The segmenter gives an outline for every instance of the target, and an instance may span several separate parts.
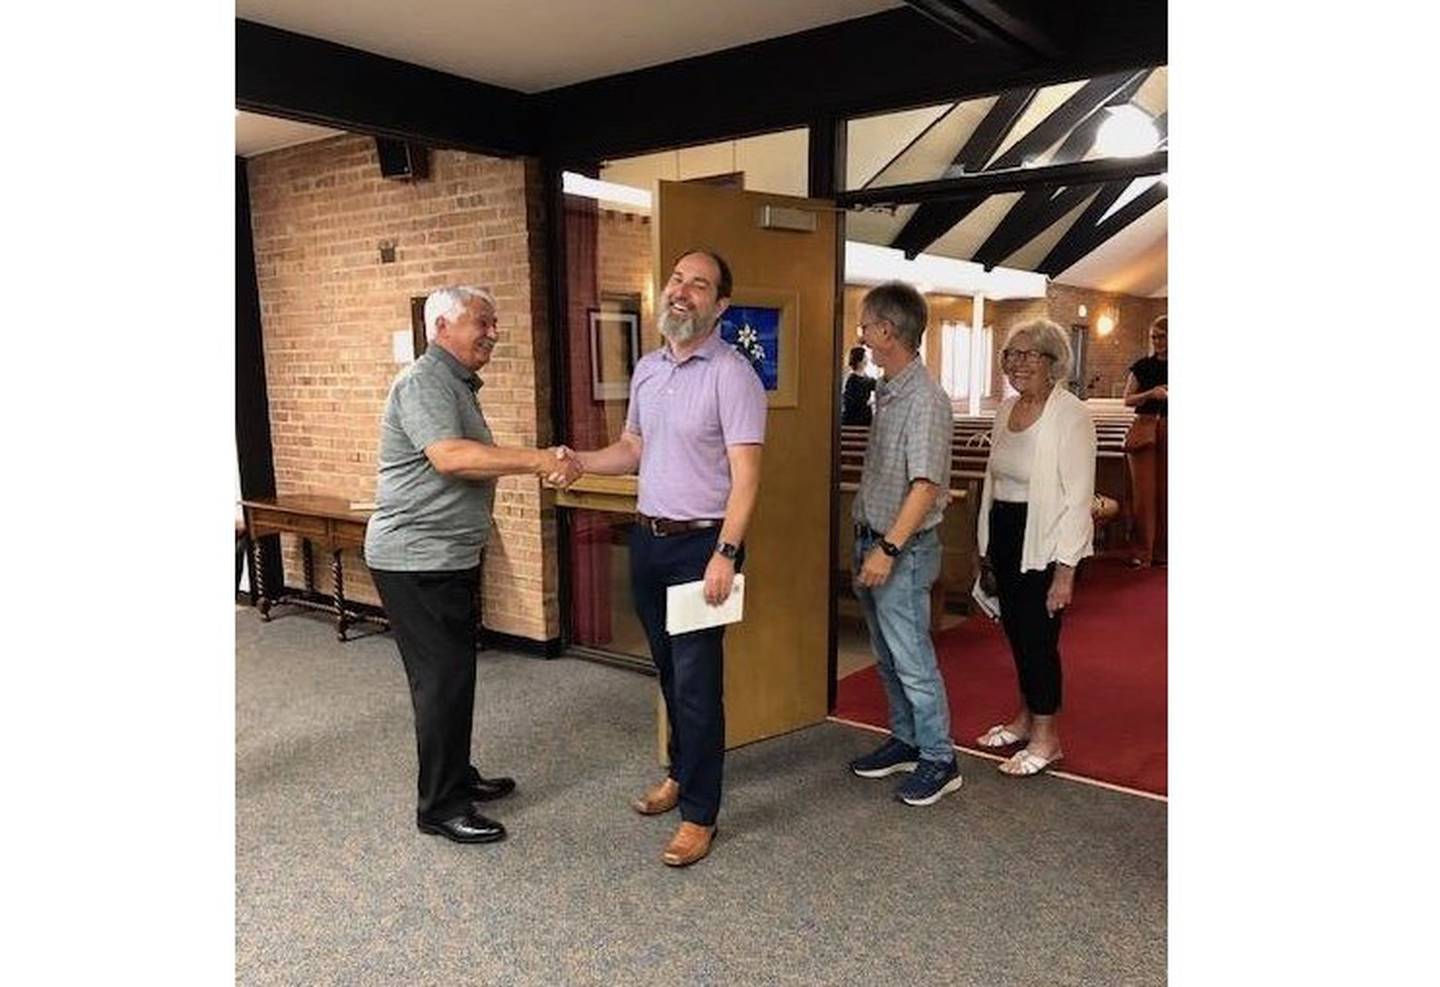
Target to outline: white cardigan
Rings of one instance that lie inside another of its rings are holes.
[[[1059,383],[1053,389],[1036,424],[1035,461],[1032,469],[1021,563],[1021,571],[1045,569],[1052,561],[1072,566],[1093,553],[1093,530],[1092,510],[1097,442],[1095,427],[1087,405]],[[978,547],[981,555],[987,553],[993,477],[988,461],[978,517]],[[1018,396],[1013,396],[1000,403],[992,428],[992,449],[997,432],[1005,428]]]

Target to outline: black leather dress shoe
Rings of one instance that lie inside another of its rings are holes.
[[[489,819],[468,807],[449,818],[433,821],[417,820],[417,825],[420,832],[439,835],[458,843],[486,843],[499,841],[505,838],[506,830],[499,822]]]
[[[477,774],[473,774],[468,787],[472,799],[476,801],[488,801],[500,798],[509,794],[515,790],[516,786],[515,779],[508,777],[502,777],[487,779]]]

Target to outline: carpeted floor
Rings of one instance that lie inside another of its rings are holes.
[[[1086,561],[1060,640],[1064,695],[1061,723],[1065,772],[1158,794],[1167,793],[1167,569],[1131,570],[1119,556]],[[974,746],[974,739],[994,724],[1008,721],[1019,701],[1014,662],[1000,624],[983,617],[974,617],[936,636],[935,643],[951,709],[952,737],[961,747]],[[875,669],[870,667],[839,680],[835,715],[850,720],[882,727],[888,724],[887,700]]]
[[[999,777],[990,763],[961,755],[965,788],[930,809],[909,808],[888,799],[891,781],[864,781],[844,772],[844,761],[873,746],[875,735],[831,722],[731,753],[716,851],[687,871],[669,870],[657,858],[676,820],[639,818],[625,800],[656,777],[653,678],[595,664],[484,652],[480,657],[475,759],[482,771],[517,775],[521,789],[493,810],[512,832],[503,844],[467,848],[416,833],[413,820],[413,731],[403,671],[388,635],[339,644],[324,619],[303,613],[262,624],[253,611],[237,607],[236,941],[239,984],[843,984],[909,982],[986,985],[1163,983],[1165,975],[1166,806],[1052,777],[1018,781]]]

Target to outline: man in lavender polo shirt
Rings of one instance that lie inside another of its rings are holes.
[[[632,376],[628,417],[621,439],[604,449],[572,454],[585,472],[609,474],[638,473],[638,517],[631,539],[633,596],[659,675],[670,724],[669,775],[631,805],[643,815],[662,814],[679,805],[682,823],[661,857],[668,866],[687,866],[709,853],[720,803],[724,750],[723,669],[723,627],[670,636],[666,631],[666,587],[704,579],[706,601],[716,605],[729,597],[735,573],[743,560],[743,540],[757,498],[766,416],[765,390],[751,364],[720,337],[716,324],[728,305],[733,281],[727,263],[714,252],[695,250],[680,256],[662,294],[658,323],[667,344],[641,358]]]

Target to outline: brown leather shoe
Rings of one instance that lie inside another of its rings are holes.
[[[638,813],[645,815],[654,815],[668,812],[678,804],[679,796],[679,784],[672,778],[666,777],[663,781],[651,788],[645,794],[631,802],[631,807]]]
[[[662,860],[666,865],[674,867],[685,867],[698,861],[709,854],[716,828],[688,822],[682,823],[662,855]]]

